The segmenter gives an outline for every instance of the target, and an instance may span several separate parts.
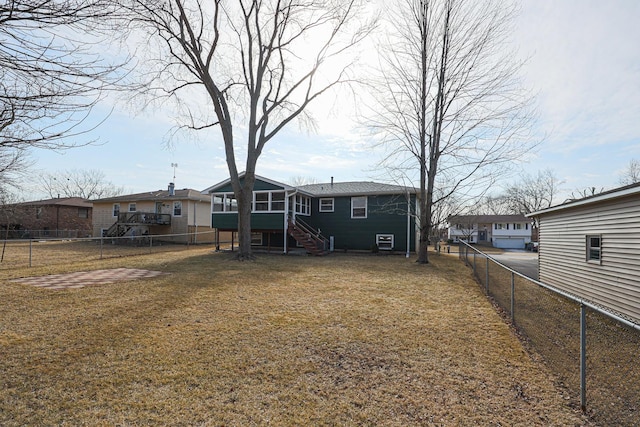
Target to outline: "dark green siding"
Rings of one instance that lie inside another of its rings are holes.
[[[407,203],[405,195],[397,196],[368,196],[367,205],[367,218],[351,219],[351,197],[334,197],[334,212],[318,212],[319,198],[313,198],[312,203],[312,216],[302,219],[312,226],[320,229],[323,235],[328,238],[334,235],[334,249],[338,251],[346,249],[365,250],[371,250],[376,243],[376,234],[394,234],[394,251],[406,251],[407,245]],[[415,251],[415,221],[413,215],[410,220],[410,250]],[[415,196],[411,195],[411,205],[415,206]]]
[[[251,224],[252,230],[283,230],[284,226],[284,213],[262,213],[258,214],[254,213],[251,217]],[[216,213],[212,215],[212,227],[224,230],[237,230],[237,223],[238,221],[236,213]]]
[[[256,179],[254,186],[254,191],[278,190],[283,190],[283,187],[278,186]],[[228,184],[217,189],[213,192],[218,193],[233,192],[232,186],[230,182]],[[244,181],[244,177],[240,180],[242,184]]]

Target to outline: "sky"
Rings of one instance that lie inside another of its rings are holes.
[[[590,0],[523,0],[511,42],[520,56],[527,59],[522,76],[525,87],[535,93],[537,116],[531,137],[541,143],[519,166],[521,171],[501,183],[505,186],[518,180],[522,173],[534,174],[543,169],[551,169],[562,183],[562,198],[577,190],[592,187],[609,189],[619,186],[619,176],[632,158],[640,159],[640,27],[640,2],[633,0],[594,1]],[[100,142],[61,152],[43,150],[33,151],[34,173],[79,169],[95,169],[103,171],[107,180],[131,193],[166,189],[169,182],[175,181],[176,187],[201,190],[229,178],[219,129],[179,136],[169,143],[172,127],[171,112],[153,108],[139,113],[133,105],[100,106],[95,112],[96,117],[107,117],[104,123],[86,137]],[[296,177],[310,178],[317,182],[340,181],[378,180],[376,165],[381,155],[350,119],[350,111],[344,111],[345,101],[330,95],[312,110],[318,126],[313,130],[302,129],[293,123],[269,143],[258,162],[257,174],[277,181],[289,182]],[[499,193],[500,184],[489,192]]]

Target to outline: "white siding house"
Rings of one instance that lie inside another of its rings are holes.
[[[528,216],[539,218],[539,276],[541,281],[606,307],[635,321],[640,321],[640,183],[532,213]]]
[[[460,215],[449,217],[448,238],[456,242],[462,239],[471,243],[489,244],[499,248],[507,248],[524,249],[526,244],[531,242],[531,233],[532,231],[531,220],[522,215]]]

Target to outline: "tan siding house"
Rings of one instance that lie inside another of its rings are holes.
[[[164,235],[171,234],[176,236],[162,239],[178,243],[210,243],[215,241],[215,233],[211,227],[210,212],[210,197],[192,189],[174,189],[171,183],[168,189],[93,200],[93,232],[95,236],[131,236],[148,234],[155,235]]]
[[[557,287],[626,316],[640,323],[640,183],[529,214],[539,218],[539,277],[541,282]]]

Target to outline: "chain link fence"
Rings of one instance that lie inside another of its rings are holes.
[[[209,246],[216,249],[216,244],[212,243],[211,234],[216,231],[206,231],[208,232],[177,234],[94,238],[49,238],[0,240],[0,270],[16,268],[45,266],[66,263],[72,260],[95,260],[189,249],[196,241],[198,247]]]
[[[581,408],[597,425],[640,426],[640,370],[637,365],[640,352],[640,325],[609,312],[602,308],[524,276],[501,264],[490,256],[461,241],[459,248],[459,257],[472,269],[476,279],[485,292],[512,323],[532,353],[543,360],[557,379],[570,404]]]

